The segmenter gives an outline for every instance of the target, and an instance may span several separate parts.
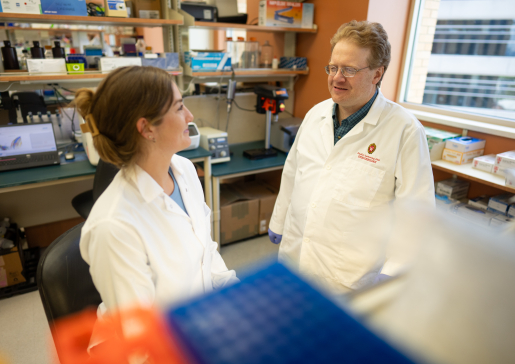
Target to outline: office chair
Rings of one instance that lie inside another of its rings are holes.
[[[81,311],[87,307],[92,306],[96,308],[102,301],[100,295],[94,285],[89,272],[89,265],[82,259],[79,248],[81,229],[84,223],[81,223],[61,235],[48,247],[38,263],[37,276],[37,282],[38,288],[47,318],[51,327],[56,319]]]
[[[94,203],[108,186],[114,178],[119,169],[115,166],[100,159],[96,169],[94,180],[93,189],[84,192],[76,196],[72,200],[72,205],[79,215],[85,219],[88,217]]]

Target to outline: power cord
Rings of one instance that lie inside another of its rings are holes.
[[[235,99],[234,98],[233,103],[237,106],[235,107],[239,107],[237,108],[244,111],[252,112],[256,112],[256,110],[254,109],[247,109],[240,107],[237,103]]]

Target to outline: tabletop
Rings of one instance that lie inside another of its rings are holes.
[[[258,160],[251,160],[243,156],[243,152],[250,149],[264,148],[265,142],[263,141],[258,141],[256,142],[251,142],[235,144],[230,144],[229,147],[231,154],[231,161],[212,165],[212,177],[219,177],[234,174],[253,171],[281,166],[285,165],[287,154],[277,150],[277,156]]]

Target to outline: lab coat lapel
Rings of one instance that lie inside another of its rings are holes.
[[[332,115],[332,105],[321,118],[320,125],[320,130],[323,142],[323,143],[328,156],[334,147],[334,129]]]
[[[378,90],[378,94],[375,100],[365,118],[352,128],[342,139],[343,140],[348,139],[361,134],[364,130],[364,125],[367,124],[375,126],[376,125],[383,110],[385,105],[385,100],[383,95],[382,95],[380,90]]]

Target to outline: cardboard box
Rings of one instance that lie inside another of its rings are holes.
[[[436,208],[439,209],[446,210],[450,210],[456,205],[461,203],[457,200],[450,198],[447,196],[435,194]]]
[[[62,73],[66,74],[67,72],[66,63],[64,58],[57,59],[27,59],[27,64],[28,72],[33,73]]]
[[[272,187],[257,181],[229,184],[221,184],[221,245],[247,238],[260,234],[267,234],[268,228],[277,196],[277,191]]]
[[[475,150],[466,152],[457,151],[445,148],[442,155],[442,159],[456,164],[461,164],[472,163],[473,159],[479,156],[482,156],[484,152],[484,149]],[[446,142],[446,146],[447,144],[449,142]]]
[[[509,208],[507,213],[508,217],[510,217],[515,218],[515,204],[511,204]]]
[[[84,16],[88,16],[87,8],[85,0],[41,0],[41,14],[60,15]]]
[[[493,154],[489,154],[491,155],[486,155],[477,157],[473,159],[473,162],[472,167],[476,169],[482,170],[486,172],[493,173],[493,168],[495,164],[496,158],[497,157]]]
[[[500,176],[505,177],[504,169],[497,165],[495,165],[494,164],[492,173]]]
[[[16,284],[21,283],[26,281],[22,274],[23,268],[19,252],[17,246],[16,248],[11,249],[9,253],[0,255],[0,288],[11,286]]]
[[[271,0],[262,0],[259,4],[259,15],[258,22],[260,26],[272,26],[313,29],[314,4]]]
[[[486,144],[485,140],[475,138],[467,137],[458,137],[447,140],[445,148],[451,150],[458,152],[467,153],[472,151],[484,149]]]
[[[225,52],[205,52],[187,51],[184,55],[186,65],[190,66],[193,71],[204,71],[208,70],[215,71],[231,71],[231,58],[229,53]]]
[[[502,227],[513,222],[513,219],[509,217],[500,215],[498,215],[491,219],[490,226],[495,227]]]
[[[504,170],[505,176],[505,185],[508,186],[515,188],[515,168],[509,168]]]
[[[440,160],[442,159],[443,151],[445,146],[445,142],[440,142],[438,143],[428,143],[428,145],[430,153],[430,160],[433,161]]]
[[[137,57],[101,57],[99,64],[99,70],[103,72],[109,72],[117,68],[128,66],[141,66],[142,64],[141,58]]]
[[[129,16],[128,15],[126,7],[125,2],[124,0],[105,0],[105,16],[110,17],[121,17],[125,18]]]
[[[222,184],[220,187],[220,245],[222,245],[247,238],[257,235],[258,231],[259,200],[250,200],[229,184]]]
[[[490,198],[488,205],[488,211],[497,212],[503,214],[501,215],[506,215],[510,206],[510,204],[515,203],[515,196],[511,194],[501,194],[503,195],[494,196]]]
[[[498,154],[497,153],[496,160],[496,165],[504,169],[505,168],[515,168],[515,151],[510,151]]]
[[[17,0],[1,0],[1,6],[2,12],[7,13],[33,14],[41,14],[41,5],[40,0],[33,0],[29,2],[25,2]]]
[[[453,199],[459,199],[463,198],[467,196],[470,185],[470,182],[465,181],[452,178],[447,180],[441,181],[436,184],[436,194],[449,197]]]
[[[307,69],[307,58],[305,57],[281,57],[279,63],[279,68],[285,68],[301,70],[302,69]]]
[[[140,18],[151,19],[161,19],[161,0],[132,0],[132,4],[134,8],[134,17]]]
[[[491,197],[484,195],[471,199],[469,199],[468,204],[476,208],[478,208],[484,211],[486,211],[488,207],[488,203],[490,198]]]
[[[431,144],[441,143],[450,139],[456,138],[461,136],[461,134],[449,132],[447,131],[436,129],[424,126],[425,134],[426,134],[426,138],[431,150]]]

